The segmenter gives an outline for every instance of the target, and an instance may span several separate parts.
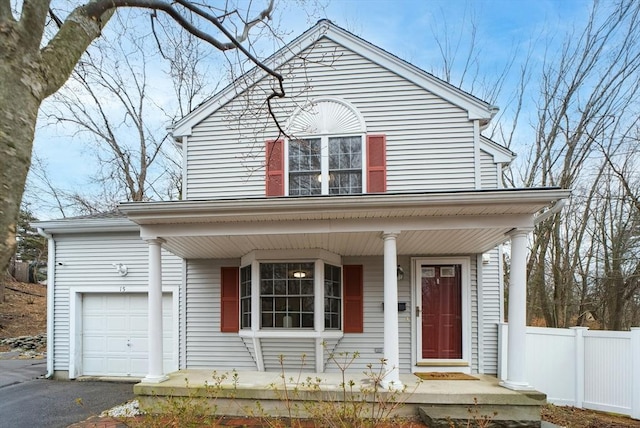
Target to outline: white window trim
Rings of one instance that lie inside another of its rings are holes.
[[[251,328],[240,328],[240,337],[255,338],[264,338],[268,337],[289,338],[304,337],[329,338],[342,337],[344,326],[344,283],[341,284],[341,326],[339,330],[335,329],[325,330],[324,323],[324,263],[343,268],[341,256],[321,249],[311,249],[309,250],[257,250],[242,256],[240,269],[251,264]],[[302,262],[314,263],[314,329],[293,328],[289,329],[277,327],[261,329],[260,324],[261,319],[260,302],[260,263],[299,263]]]
[[[322,177],[321,186],[321,195],[329,195],[329,180],[325,178],[329,176],[329,148],[328,139],[334,137],[361,137],[361,182],[362,190],[361,194],[365,194],[367,187],[367,166],[366,133],[332,133],[330,134],[315,134],[298,136],[295,140],[314,139],[321,139],[321,173]],[[284,139],[284,192],[285,196],[290,196],[289,191],[289,145],[290,139]]]

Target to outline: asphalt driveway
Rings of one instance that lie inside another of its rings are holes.
[[[46,372],[46,365],[43,360],[0,360],[0,425],[8,427],[43,427],[62,428],[84,420],[105,410],[128,401],[134,397],[133,384],[89,381],[57,381],[40,378]]]
[[[43,377],[46,372],[46,360],[42,359],[18,359],[19,352],[9,352],[5,353],[0,353],[0,388],[19,383]]]

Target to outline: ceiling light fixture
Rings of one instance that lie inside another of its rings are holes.
[[[294,271],[293,273],[293,277],[296,278],[300,279],[301,278],[305,278],[306,276],[306,272],[302,271]]]

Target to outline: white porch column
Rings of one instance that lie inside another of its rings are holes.
[[[381,386],[386,389],[402,389],[403,386],[399,378],[399,338],[398,315],[397,257],[396,240],[399,233],[395,232],[386,232],[382,235],[384,242],[384,358],[386,361],[386,375],[381,382]]]
[[[523,390],[532,389],[526,378],[526,361],[527,357],[526,346],[526,286],[527,280],[526,275],[527,241],[531,229],[519,229],[511,232],[511,264],[510,271],[508,311],[508,343],[507,366],[507,379],[500,383],[503,387],[515,390]]]
[[[143,381],[151,383],[159,383],[169,378],[163,374],[163,330],[162,323],[163,319],[162,308],[162,270],[161,247],[164,240],[158,238],[146,239],[149,246],[149,258],[148,262],[149,274],[148,305],[148,373]]]

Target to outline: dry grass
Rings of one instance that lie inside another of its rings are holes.
[[[624,416],[601,412],[597,412],[568,406],[563,406],[545,405],[542,410],[542,419],[560,426],[568,428],[613,428],[640,427],[640,421]]]
[[[14,337],[35,335],[46,332],[46,296],[47,290],[45,285],[6,281],[5,298],[4,302],[0,302],[0,339]],[[4,345],[0,345],[0,352],[9,351],[8,347]]]

